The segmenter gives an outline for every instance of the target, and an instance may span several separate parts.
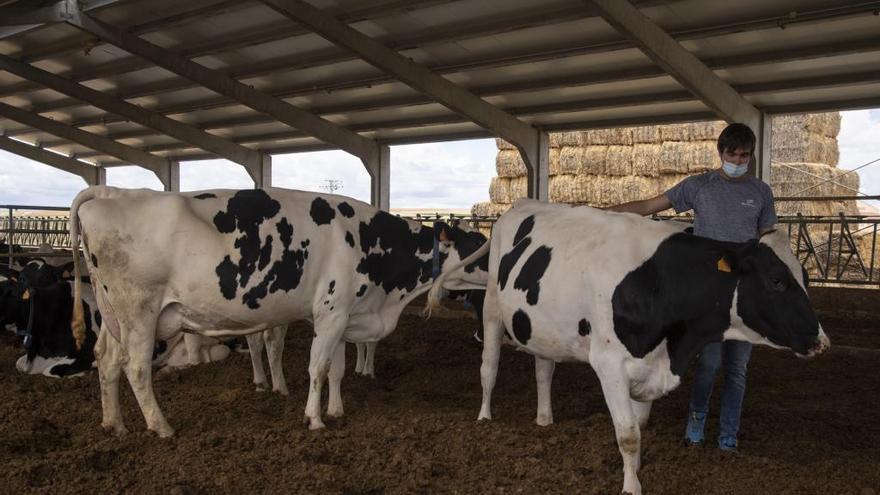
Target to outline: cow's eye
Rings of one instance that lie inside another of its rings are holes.
[[[783,279],[773,278],[770,280],[771,284],[771,288],[775,291],[781,291],[785,290],[786,286],[785,282]]]

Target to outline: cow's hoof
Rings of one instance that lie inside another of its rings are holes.
[[[102,428],[107,432],[116,436],[123,436],[127,434],[128,430],[122,424],[114,423],[102,423]]]
[[[328,409],[327,414],[327,416],[336,419],[340,418],[344,416],[344,411],[340,408],[341,409],[332,411]]]
[[[263,383],[255,383],[255,391],[258,392],[265,392],[269,389],[268,388],[267,384]]]
[[[491,416],[480,414],[477,419],[478,422],[487,422],[492,420]]]
[[[277,393],[283,396],[289,396],[289,392],[287,388],[283,388],[285,389],[273,389],[273,392]]]
[[[325,424],[319,419],[312,419],[309,423],[309,430],[313,431],[320,430],[326,428]]]
[[[549,426],[553,424],[553,418],[551,417],[539,416],[535,419],[535,423],[539,426],[544,427]]]
[[[154,429],[150,429],[153,431],[161,438],[169,438],[175,435],[175,430],[169,426],[164,426],[166,427],[161,427]]]

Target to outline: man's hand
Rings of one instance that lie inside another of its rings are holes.
[[[608,211],[636,213],[643,216],[647,216],[671,208],[672,204],[664,194],[659,195],[649,199],[625,203],[605,208]]]

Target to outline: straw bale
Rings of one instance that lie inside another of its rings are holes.
[[[802,114],[792,115],[782,115],[774,116],[772,122],[772,130],[773,134],[798,134],[804,131],[826,137],[835,138],[838,134],[840,129],[841,115],[837,112],[831,112],[827,113]]]
[[[633,147],[633,175],[647,176],[656,177],[659,173],[659,169],[661,161],[662,144],[635,144]]]
[[[606,157],[605,174],[618,176],[631,175],[633,172],[633,146],[627,146],[613,145],[608,147],[608,151]]]
[[[528,178],[524,176],[510,179],[509,188],[509,203],[513,203],[519,199],[526,198],[528,195]]]
[[[582,146],[586,143],[584,139],[584,132],[580,131],[576,131],[574,132],[568,132],[552,133],[549,135],[550,145],[551,148],[560,148],[566,146]]]
[[[585,188],[589,181],[589,176],[581,176],[570,174],[560,175],[550,178],[548,186],[549,190],[550,202],[567,203],[583,202],[580,198],[585,198],[589,197],[589,192]]]
[[[633,143],[641,143],[658,144],[662,142],[660,126],[655,125],[653,126],[644,126],[632,128],[633,136]]]
[[[527,169],[518,150],[514,149],[504,149],[499,151],[496,157],[496,171],[499,177],[504,177],[509,178],[527,175]]]
[[[474,216],[495,216],[500,215],[510,208],[510,204],[501,204],[490,202],[481,202],[473,205],[470,213]]]
[[[496,138],[495,141],[496,141],[496,145],[499,150],[515,150],[516,148],[514,145],[500,138]]]
[[[718,168],[720,164],[720,160],[717,148],[717,140],[703,140],[701,141],[695,141],[686,145],[686,153],[685,160],[687,164],[689,172],[702,172]]]
[[[794,195],[807,196],[850,196],[855,194],[859,187],[859,177],[856,172],[851,173],[822,164],[810,163],[780,163],[774,161],[771,165],[771,178],[770,183],[775,196],[790,196]],[[810,186],[816,186],[808,190]]]
[[[626,176],[615,179],[620,179],[615,182],[620,195],[619,199],[621,203],[646,199],[656,196],[659,192],[659,180],[636,176]]]
[[[561,161],[560,159],[562,148],[551,148],[549,151],[549,175],[556,175],[560,173],[559,169]]]
[[[583,158],[584,148],[573,146],[566,146],[559,149],[558,159],[555,167],[552,159],[551,161],[549,174],[552,176],[567,174],[575,174]]]
[[[489,197],[493,203],[506,204],[510,204],[510,178],[498,177],[492,177],[489,188]]]
[[[661,153],[660,162],[658,166],[658,172],[661,174],[677,174],[686,173],[688,169],[687,161],[685,155],[687,152],[688,143],[676,141],[664,141],[661,148]]]
[[[581,148],[582,152],[581,160],[576,170],[576,174],[585,175],[591,174],[596,175],[604,173],[608,164],[608,158],[609,146],[598,146],[594,145]]]
[[[836,138],[828,137],[805,131],[800,132],[772,133],[772,142],[771,157],[774,161],[785,162],[801,162],[822,163],[832,166],[838,165],[839,150]]]
[[[632,128],[610,128],[608,129],[592,129],[584,132],[584,144],[593,145],[633,145],[633,133]]]
[[[688,141],[711,140],[716,140],[721,132],[727,125],[722,121],[713,121],[709,122],[696,122],[665,125],[659,127],[662,141]]]

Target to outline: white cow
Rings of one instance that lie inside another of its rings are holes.
[[[652,402],[678,386],[689,362],[707,342],[733,339],[791,349],[803,357],[822,353],[830,345],[809,304],[799,263],[790,250],[788,237],[781,231],[764,235],[759,242],[740,244],[718,242],[686,233],[679,222],[657,222],[632,214],[608,212],[587,207],[572,207],[525,200],[517,203],[496,222],[490,242],[462,262],[468,263],[489,252],[488,280],[484,305],[484,344],[481,376],[483,395],[479,419],[491,419],[491,397],[496,378],[502,337],[505,331],[513,342],[535,356],[538,387],[537,424],[551,424],[550,385],[556,361],[588,362],[597,373],[611,415],[624,465],[623,492],[642,493],[637,473],[640,465],[640,429],[646,425]],[[437,304],[436,290],[431,290],[429,307]]]
[[[376,342],[394,330],[403,306],[430,288],[435,229],[409,222],[352,199],[339,196],[281,189],[171,193],[98,186],[86,189],[75,198],[71,208],[71,240],[77,244],[81,228],[86,261],[96,289],[97,302],[104,318],[96,349],[101,387],[104,427],[119,433],[125,432],[118,400],[118,378],[124,369],[149,427],[163,437],[174,433],[161,412],[152,389],[150,359],[156,339],[166,339],[183,329],[207,336],[247,335],[304,318],[313,322],[315,331],[309,364],[310,388],[304,416],[311,429],[322,428],[321,393],[325,378],[330,377],[328,415],[339,416],[343,411],[339,387],[344,369],[344,348],[339,341]],[[454,264],[478,247],[444,241],[436,254],[442,267]],[[469,289],[479,270],[469,266],[447,280],[450,289]],[[74,314],[74,334],[80,339],[80,314]]]

